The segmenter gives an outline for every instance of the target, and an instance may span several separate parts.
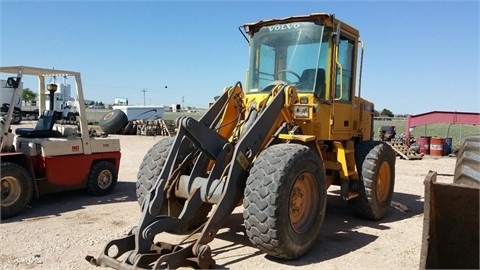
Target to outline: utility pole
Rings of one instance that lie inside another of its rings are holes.
[[[141,92],[143,92],[143,106],[145,106],[146,105],[145,100],[145,93],[148,91],[146,89],[142,89]]]
[[[185,111],[184,100],[184,96],[182,96],[182,105],[181,112],[182,110],[182,115],[184,115]]]

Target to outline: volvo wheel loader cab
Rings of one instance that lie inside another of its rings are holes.
[[[395,154],[388,144],[372,140],[373,103],[360,98],[361,49],[358,31],[328,14],[311,15],[261,21],[243,25],[250,45],[250,61],[245,89],[239,82],[225,91],[199,121],[186,117],[179,117],[177,137],[159,141],[146,154],[138,172],[137,197],[142,209],[142,215],[138,224],[126,237],[109,242],[98,257],[86,256],[92,264],[120,269],[142,269],[175,268],[187,265],[203,268],[215,267],[209,244],[237,205],[243,201],[243,214],[246,233],[253,245],[266,253],[279,258],[295,259],[303,255],[314,245],[324,219],[328,186],[337,185],[352,211],[362,217],[375,220],[383,218],[389,210],[394,184]],[[182,234],[195,234],[195,240],[176,243],[154,242],[154,237],[163,232]]]

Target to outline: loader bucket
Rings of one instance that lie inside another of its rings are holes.
[[[449,184],[436,182],[437,173],[430,171],[426,177],[424,182],[425,186],[425,196],[424,213],[423,234],[420,264],[420,269],[479,269],[479,188],[453,183]]]

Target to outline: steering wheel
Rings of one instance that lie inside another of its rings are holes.
[[[289,70],[279,70],[275,75],[275,79],[278,80],[279,78],[279,74],[285,73],[289,73],[293,75],[298,79],[296,83],[295,83],[296,85],[300,79],[300,75],[299,75],[293,71]],[[289,83],[287,84],[294,84],[294,83],[290,82],[290,81],[285,78],[285,81]]]
[[[270,92],[276,85],[281,84],[286,84],[284,85],[289,84],[285,81],[279,80],[275,80],[271,82],[262,89],[261,88],[261,92]]]

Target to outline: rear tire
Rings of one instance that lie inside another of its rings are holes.
[[[102,117],[99,121],[99,125],[102,131],[107,134],[113,134],[118,132],[124,128],[127,124],[128,123],[128,119],[126,115],[123,111],[119,109],[115,109],[115,110],[109,112]]]
[[[166,160],[175,140],[175,137],[169,137],[161,140],[151,147],[144,157],[139,169],[137,176],[136,189],[137,200],[141,207],[143,206],[145,200],[149,194],[149,192],[156,184],[159,176],[162,170]],[[171,209],[166,208],[167,200],[164,201],[164,205],[162,205],[161,214],[173,216],[178,216],[181,212],[185,203],[185,199],[175,198],[171,198],[168,205]],[[200,207],[195,216],[190,221],[188,225],[189,230],[195,229],[204,223],[212,207],[210,204],[203,203]],[[163,193],[165,191],[162,190],[157,192]]]
[[[474,187],[480,187],[480,135],[474,135],[466,138],[462,146],[459,151],[457,158],[454,176],[454,183]]]
[[[394,189],[395,167],[395,153],[391,147],[386,143],[375,141],[365,141],[358,144],[355,150],[355,154],[356,164],[359,176],[359,196],[348,201],[349,208],[357,215],[363,218],[374,220],[380,220],[386,215],[390,208]]]
[[[90,194],[96,196],[103,196],[111,193],[114,189],[116,185],[117,181],[117,172],[116,168],[114,164],[108,161],[103,160],[94,162],[91,168],[87,183],[86,191]]]
[[[306,253],[315,242],[321,228],[325,214],[326,199],[325,172],[323,164],[317,154],[307,146],[296,144],[278,144],[263,150],[257,158],[249,175],[244,193],[244,209],[243,214],[246,233],[253,245],[262,251],[274,257],[289,259],[295,259]]]
[[[13,217],[17,215],[24,210],[32,198],[33,194],[33,181],[31,175],[24,167],[14,163],[7,162],[1,164],[1,214],[1,219]]]

